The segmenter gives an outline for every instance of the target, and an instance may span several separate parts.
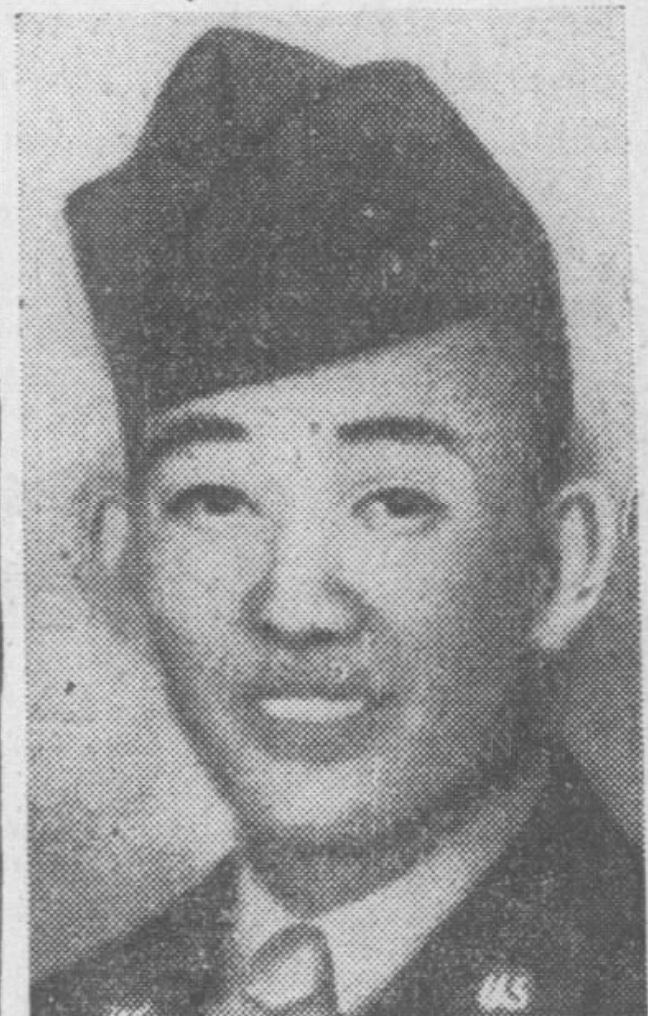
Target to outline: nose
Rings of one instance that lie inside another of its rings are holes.
[[[321,526],[301,524],[285,530],[276,544],[268,572],[251,597],[251,618],[256,630],[264,639],[297,647],[323,646],[355,638],[364,627],[367,615],[362,599],[340,577],[332,551],[332,542]]]

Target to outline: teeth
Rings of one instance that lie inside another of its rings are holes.
[[[261,700],[259,704],[261,709],[272,718],[314,723],[324,723],[342,719],[358,714],[365,708],[365,702],[363,698],[351,699],[333,699],[317,697],[308,698],[270,698]]]

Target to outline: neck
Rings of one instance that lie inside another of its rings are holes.
[[[290,843],[260,844],[247,841],[244,847],[244,856],[257,877],[272,895],[288,910],[301,919],[308,919],[370,894],[384,884],[397,878],[409,869],[417,858],[397,845],[379,848],[374,844],[362,854],[347,847],[310,848]]]

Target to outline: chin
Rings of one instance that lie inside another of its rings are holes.
[[[376,837],[388,835],[392,822],[388,786],[381,778],[379,761],[375,757],[326,766],[315,766],[293,761],[281,761],[256,758],[230,769],[226,784],[221,783],[221,789],[235,815],[243,839],[307,853],[334,850],[361,850],[375,841]],[[218,772],[215,767],[211,772],[215,778]]]
[[[247,772],[247,778],[232,779],[223,790],[236,816],[242,839],[266,850],[286,851],[303,855],[320,854],[357,857],[383,849],[428,840],[454,824],[457,817],[457,805],[462,796],[454,782],[452,787],[435,787],[433,780],[422,782],[394,779],[394,766],[375,756],[333,766],[315,767],[292,763],[274,763]]]

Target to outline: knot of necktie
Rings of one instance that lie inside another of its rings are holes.
[[[307,924],[297,924],[274,935],[252,958],[242,989],[242,994],[263,1016],[337,1016],[337,1005],[332,957],[324,934],[317,928]]]

